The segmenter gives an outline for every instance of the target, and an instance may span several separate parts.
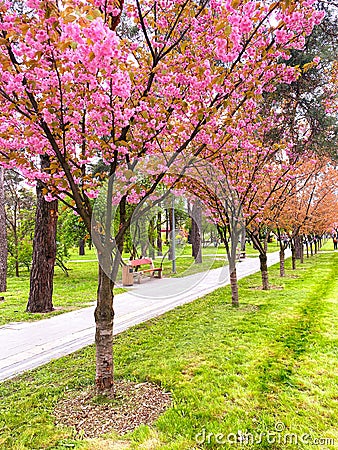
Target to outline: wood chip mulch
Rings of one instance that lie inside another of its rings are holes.
[[[119,380],[115,382],[115,396],[105,395],[97,395],[94,387],[88,388],[84,391],[70,392],[67,397],[61,400],[54,409],[55,424],[60,425],[74,427],[77,434],[84,438],[96,438],[101,436],[102,434],[114,431],[121,435],[126,433],[132,431],[141,424],[150,425],[171,405],[171,400],[170,393],[163,391],[159,386],[149,383],[137,383],[123,380]]]

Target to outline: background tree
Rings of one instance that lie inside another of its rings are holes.
[[[202,263],[202,210],[199,198],[192,204],[191,217],[192,215],[191,222],[191,234],[192,254],[195,263],[198,264]]]
[[[80,247],[84,246],[89,237],[87,229],[84,225],[83,220],[79,216],[75,214],[73,210],[68,207],[59,204],[58,226],[57,233],[57,252],[58,258],[63,256],[66,259],[69,255],[69,250],[74,247],[79,247],[79,254],[81,254]]]
[[[327,229],[333,224],[336,216],[335,206],[336,200],[337,173],[335,168],[330,163],[330,159],[313,159],[305,162],[297,169],[298,173],[294,177],[294,181],[290,186],[283,203],[280,203],[276,222],[280,230],[283,230],[283,234],[287,236],[292,253],[292,268],[295,269],[297,260],[302,258],[304,236],[324,229],[319,225],[326,221]]]
[[[5,179],[5,193],[6,215],[9,257],[9,269],[12,270],[12,265],[16,277],[20,276],[20,266],[24,267],[28,270],[30,270],[32,259],[32,251],[35,221],[34,217],[35,211],[34,205],[36,200],[32,190],[23,184],[24,179],[20,175],[13,171],[7,169]]]
[[[271,138],[274,134],[277,142],[286,136],[293,142],[293,148],[306,157],[307,152],[328,156],[337,159],[338,130],[337,117],[334,110],[330,113],[326,106],[330,100],[334,102],[335,95],[330,84],[330,75],[338,56],[338,27],[337,8],[332,2],[318,1],[318,8],[325,12],[323,20],[315,26],[311,34],[305,37],[305,45],[301,51],[293,48],[290,52],[290,56],[286,62],[287,66],[296,66],[300,68],[299,77],[289,84],[280,84],[274,93],[264,94],[266,100],[265,105],[269,109],[273,108],[283,118],[279,127],[271,132]],[[316,64],[311,63],[315,60]]]
[[[30,277],[30,289],[27,307],[27,311],[33,313],[49,312],[53,310],[53,303],[52,299],[53,293],[53,282],[57,248],[56,240],[58,209],[58,200],[52,200],[47,201],[44,194],[46,190],[42,182],[38,180],[36,188],[36,200],[37,198],[35,221],[35,227],[33,245],[32,263]],[[50,162],[48,155],[40,155],[41,171],[49,170]]]
[[[4,179],[4,168],[0,166],[0,293],[6,292],[7,286],[7,255],[8,251],[7,246],[6,221],[5,202]],[[4,300],[2,296],[0,299]]]

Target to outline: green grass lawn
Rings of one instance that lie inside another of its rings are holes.
[[[23,272],[19,278],[13,277],[8,277],[8,287],[7,291],[4,295],[6,301],[0,302],[0,326],[6,323],[11,322],[27,321],[38,320],[72,310],[81,308],[91,304],[96,300],[98,263],[94,260],[93,262],[85,262],[77,263],[69,262],[65,265],[70,269],[69,274],[67,278],[58,266],[55,269],[53,303],[55,311],[45,314],[32,314],[25,311],[27,303],[29,291],[29,273]],[[124,292],[124,289],[115,289],[116,293]]]
[[[278,266],[270,268],[270,283],[282,288],[264,292],[256,288],[260,285],[260,274],[254,275],[240,281],[241,308],[234,309],[229,305],[230,291],[228,287],[220,289],[205,297],[131,329],[115,338],[115,351],[116,378],[157,383],[172,393],[173,404],[151,427],[141,426],[133,432],[120,438],[112,434],[94,442],[76,437],[72,429],[53,425],[53,409],[59,399],[93,384],[95,374],[93,346],[89,347],[0,385],[0,448],[5,450],[79,448],[88,450],[122,448],[180,450],[229,448],[272,449],[334,449],[325,439],[334,439],[338,445],[338,398],[337,394],[338,320],[337,308],[338,296],[338,252],[321,254],[305,260],[296,272],[292,272],[287,261],[287,276],[281,280],[278,276]],[[239,431],[250,440],[252,435],[255,441],[243,446],[232,444]],[[291,439],[298,439],[298,445],[288,443]],[[322,439],[320,446],[315,444],[315,439]],[[262,443],[256,442],[263,432]],[[119,441],[130,445],[118,446]],[[217,444],[216,438],[225,444]],[[206,436],[202,444],[204,429]]]
[[[20,278],[8,277],[8,289],[4,295],[5,301],[0,303],[0,326],[10,322],[29,321],[38,320],[91,305],[96,299],[97,283],[97,261],[96,252],[93,247],[90,251],[87,247],[85,256],[78,256],[78,249],[72,249],[66,266],[69,270],[69,278],[65,275],[59,267],[55,268],[53,303],[55,308],[53,312],[46,314],[34,314],[25,312],[29,290],[29,273],[22,270]],[[166,257],[163,261],[163,276],[168,277],[180,277],[220,267],[228,263],[224,246],[215,247],[211,246],[203,248],[203,264],[195,264],[191,254],[191,246],[177,247],[176,274],[172,274],[172,262]],[[252,248],[252,245],[247,245],[246,250],[247,256],[258,256],[258,252]],[[268,245],[268,252],[278,251],[277,242]],[[163,257],[156,257],[155,267],[159,267]],[[119,288],[114,290],[116,295],[126,290]],[[129,254],[123,255],[125,261],[129,260]],[[331,245],[333,250],[333,245],[330,241],[327,245]],[[166,252],[167,248],[162,250]]]
[[[98,268],[95,248],[90,250],[86,248],[86,254],[79,257],[77,249],[71,249],[69,260],[65,265],[69,270],[69,277],[65,276],[64,272],[58,267],[55,268],[53,304],[56,310],[47,314],[32,314],[25,311],[27,303],[29,291],[29,273],[22,270],[19,278],[13,277],[8,277],[8,288],[6,293],[4,293],[5,301],[0,302],[0,326],[10,322],[30,321],[42,319],[87,306],[96,300],[97,282],[97,274]],[[220,257],[214,257],[217,253],[217,249],[207,248],[203,250],[204,256],[203,264],[194,264],[194,260],[191,256],[191,247],[186,247],[183,249],[178,248],[177,253],[177,274],[173,276],[185,276],[194,273],[222,266],[225,262],[225,256],[224,249],[220,249]],[[171,268],[173,264],[166,257],[163,264],[163,269],[164,276],[172,276]],[[125,291],[124,289],[118,288],[113,291],[117,294]],[[158,257],[155,263],[156,268],[160,263],[162,258]],[[123,256],[126,261],[129,259],[127,254]]]

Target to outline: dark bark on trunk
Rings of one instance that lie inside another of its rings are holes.
[[[264,250],[266,254],[268,250],[268,244],[270,237],[271,232],[269,230],[266,234],[265,238],[264,239]]]
[[[114,369],[113,362],[113,323],[114,319],[113,300],[113,284],[111,280],[99,265],[99,280],[97,296],[97,306],[95,312],[96,334],[95,333],[96,353],[96,384],[98,391],[112,391],[114,383],[113,373]]]
[[[224,227],[218,227],[218,233],[221,239],[225,246],[229,265],[230,284],[231,288],[232,296],[232,306],[239,307],[239,299],[238,284],[236,268],[236,243],[238,239],[238,235],[232,236],[233,239],[230,247],[227,237],[227,229]]]
[[[161,211],[159,211],[157,217],[157,254],[158,256],[162,256],[163,255],[162,248],[162,243],[161,230],[162,222]]]
[[[280,277],[284,277],[285,275],[285,253],[284,249],[281,249],[279,253],[280,259]]]
[[[267,261],[267,255],[262,253],[261,252],[259,256],[260,262],[260,266],[262,281],[262,289],[265,290],[269,290],[268,272]]]
[[[168,209],[165,209],[165,222],[166,226],[165,237],[166,244],[170,243],[169,242],[169,236],[170,222],[169,213]]]
[[[35,220],[35,232],[33,244],[33,255],[31,272],[30,277],[30,292],[27,307],[27,311],[33,313],[49,312],[53,310],[52,296],[53,292],[53,283],[54,269],[56,257],[56,239],[57,219],[58,203],[56,200],[49,202],[46,201],[43,194],[43,185],[38,181],[36,190],[37,192],[37,204]],[[45,156],[41,156],[41,163],[43,168],[49,167],[49,159]]]
[[[5,202],[4,183],[4,168],[0,166],[0,292],[5,292],[7,288],[7,265],[8,247],[7,243],[6,222]],[[0,299],[4,300],[2,296]]]
[[[261,242],[259,237],[259,233],[256,231],[252,232],[248,231],[253,244],[253,247],[259,250],[260,267],[262,282],[262,289],[265,290],[269,290],[268,270],[267,263],[267,254]]]
[[[241,251],[245,256],[246,246],[246,231],[244,227],[243,230],[241,234]]]
[[[295,235],[294,241],[295,253],[296,259],[301,259],[301,254],[302,240],[302,236],[297,235],[296,237]]]
[[[300,261],[302,265],[304,262],[304,242],[303,235],[301,239],[300,254]]]
[[[169,245],[168,260],[173,260],[173,247],[172,242],[170,245],[170,241],[172,240],[172,218],[172,211],[171,207],[168,211],[167,209],[167,230],[171,230],[170,231],[170,236],[168,231],[168,241]]]
[[[20,276],[19,269],[19,242],[17,232],[17,230],[16,223],[13,227],[14,248],[15,267],[15,276],[18,277]]]
[[[292,260],[292,270],[296,270],[296,252],[294,243],[291,240],[291,244]]]
[[[193,206],[192,211],[192,230],[191,235],[192,251],[192,255],[195,259],[195,263],[199,264],[202,263],[202,243],[201,239],[202,219],[202,215],[201,206],[199,202],[200,201],[196,201]]]
[[[149,223],[149,244],[150,242],[149,251],[149,256],[151,259],[155,259],[155,223],[154,219],[151,219]]]
[[[18,277],[20,276],[19,269],[19,263],[17,258],[15,261],[15,276]]]
[[[85,241],[84,239],[80,239],[79,242],[79,254],[80,256],[84,256],[85,254]]]
[[[230,277],[230,281],[232,297],[232,306],[235,307],[239,307],[239,303],[238,284],[237,279],[236,266],[231,268],[229,267]]]

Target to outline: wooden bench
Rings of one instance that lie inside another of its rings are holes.
[[[246,258],[246,253],[247,252],[243,251],[237,249],[236,254],[236,259],[237,261],[241,261],[241,260]]]
[[[154,268],[153,260],[150,258],[139,258],[141,259],[131,260],[129,261],[128,265],[136,269],[134,270],[133,274],[139,284],[141,283],[142,275],[146,273],[150,273],[153,278],[156,272],[157,274],[157,278],[162,278],[162,267],[158,268]],[[138,270],[141,266],[145,266],[143,265],[149,265],[150,267],[151,268]]]

